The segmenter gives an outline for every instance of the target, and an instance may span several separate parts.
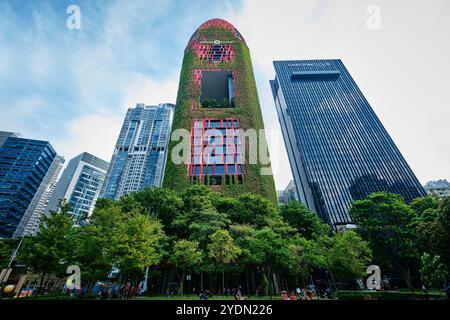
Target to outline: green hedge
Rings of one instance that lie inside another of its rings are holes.
[[[416,300],[441,299],[445,299],[444,293],[440,292],[431,292],[427,293],[420,291],[413,292],[409,291],[337,291],[335,294],[336,298],[344,300],[369,300],[373,299],[382,300]]]
[[[79,297],[75,296],[65,295],[40,295],[42,296],[32,297],[28,297],[18,298],[21,300],[79,300]]]

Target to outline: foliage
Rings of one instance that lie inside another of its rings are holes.
[[[371,251],[368,243],[363,240],[358,234],[352,231],[350,231],[343,233],[338,233],[334,235],[332,240],[333,244],[328,253],[329,270],[336,276],[341,279],[349,280],[356,277],[361,277],[365,275],[365,267],[371,262]]]
[[[183,288],[184,278],[187,271],[192,268],[200,264],[202,260],[202,252],[199,248],[199,243],[196,241],[179,240],[174,244],[173,253],[171,260],[181,272],[180,283],[180,293],[183,294]]]
[[[148,188],[133,194],[134,199],[141,205],[149,216],[159,219],[163,225],[166,232],[170,234],[174,231],[172,226],[173,222],[177,215],[182,210],[183,204],[183,200],[175,191],[163,188]]]
[[[439,198],[430,195],[430,196],[415,198],[409,205],[416,213],[416,215],[420,217],[421,216],[425,214],[425,212],[431,213],[430,212],[430,208],[435,214],[437,210],[439,205]]]
[[[237,257],[241,254],[242,250],[234,244],[234,241],[227,230],[218,230],[209,237],[211,241],[208,245],[208,255],[213,261],[216,265],[216,267],[222,267],[222,288],[225,288],[225,273],[224,266],[235,261],[236,261]]]
[[[259,195],[245,194],[241,196],[240,195],[239,200],[240,205],[238,211],[233,211],[230,217],[234,222],[244,224],[252,224],[258,227],[266,226],[269,218],[274,216],[276,213],[275,206],[269,201],[265,198]]]
[[[228,264],[235,261],[237,257],[241,254],[241,249],[234,244],[234,241],[227,230],[219,230],[215,232],[209,237],[211,241],[208,245],[209,256],[215,263],[219,265],[223,265]]]
[[[290,271],[294,274],[300,276],[303,286],[306,285],[311,274],[314,269],[325,268],[327,267],[326,252],[326,248],[316,241],[306,239],[300,236],[297,236],[289,247],[291,254],[291,258]]]
[[[17,246],[19,241],[17,239],[7,238],[0,238],[0,270],[6,267],[10,261],[13,253]]]
[[[123,275],[134,275],[140,277],[144,268],[148,266],[154,265],[160,262],[161,254],[159,249],[164,236],[162,229],[162,225],[157,221],[147,216],[139,214],[138,212],[130,212],[117,228],[113,243],[112,252],[114,256],[114,265],[118,267]]]
[[[424,292],[415,292],[407,291],[409,292],[389,291],[347,291],[341,290],[334,293],[338,299],[347,300],[366,300],[370,299],[389,300],[406,300],[429,299],[445,299],[441,292],[432,292],[428,293]]]
[[[45,275],[51,273],[59,274],[65,273],[65,269],[73,255],[73,234],[72,230],[73,218],[69,211],[71,205],[63,201],[59,205],[59,210],[55,212],[51,212],[48,216],[44,215],[41,219],[41,224],[38,232],[35,237],[29,237],[25,238],[19,252],[18,260],[25,264],[36,272],[41,273],[41,284]]]
[[[397,268],[402,271],[403,277],[410,287],[410,264],[418,260],[417,241],[415,229],[412,223],[416,214],[409,206],[404,203],[403,199],[400,195],[384,192],[380,193],[373,193],[363,200],[355,201],[350,209],[350,214],[353,221],[358,225],[358,231],[364,239],[368,241],[374,257],[375,262],[384,270],[388,271]]]
[[[417,234],[421,244],[428,251],[434,255],[438,255],[441,257],[442,261],[446,267],[447,271],[450,271],[450,246],[448,245],[450,242],[450,198],[444,198],[440,203],[438,207],[435,219],[430,219],[422,222],[417,225]]]
[[[212,64],[197,57],[191,48],[187,48],[183,60],[178,89],[177,99],[172,130],[183,128],[190,131],[193,118],[218,118],[235,117],[240,119],[241,128],[245,130],[252,128],[256,130],[263,129],[264,125],[257,92],[249,49],[244,42],[236,38],[230,30],[215,28],[208,28],[200,31],[198,35],[199,39],[218,40],[232,40],[236,59],[231,61]],[[193,76],[194,69],[212,68],[232,71],[235,82],[236,95],[232,101],[212,102],[216,107],[205,107],[211,105],[211,101],[200,102],[200,88]],[[246,159],[246,173],[244,177],[245,183],[234,185],[223,185],[215,187],[225,195],[236,197],[249,192],[262,195],[274,204],[276,203],[276,194],[273,176],[261,176],[262,163],[252,164]],[[186,164],[176,164],[169,160],[166,165],[163,186],[182,192],[191,185],[189,178],[186,173]],[[170,141],[168,149],[169,156],[179,141]],[[234,108],[224,108],[225,102],[226,102]]]
[[[325,235],[330,233],[330,228],[326,225],[321,222],[317,215],[307,208],[302,204],[297,201],[292,201],[286,204],[285,204],[280,207],[280,212],[283,218],[303,236],[307,239],[311,239],[317,236]]]
[[[73,227],[67,204],[62,203],[60,210],[43,219],[43,223],[37,236],[25,239],[18,259],[43,275],[50,273],[65,274],[65,269],[68,264],[80,265],[84,287],[98,280],[106,280],[113,267],[120,270],[120,281],[141,282],[144,268],[162,263],[174,265],[182,283],[188,271],[197,271],[208,277],[211,286],[215,286],[218,273],[222,272],[222,287],[225,286],[225,274],[235,283],[245,273],[248,291],[251,277],[255,285],[261,287],[263,292],[274,293],[274,273],[283,287],[301,284],[305,285],[317,274],[327,272],[338,281],[352,282],[354,278],[363,276],[366,264],[380,264],[384,274],[390,274],[385,265],[419,273],[421,253],[426,246],[430,255],[422,255],[421,273],[423,281],[434,286],[443,281],[449,265],[447,261],[450,207],[449,200],[444,199],[436,209],[434,199],[416,199],[411,206],[406,205],[400,196],[387,193],[370,194],[365,200],[355,202],[349,210],[358,228],[344,233],[334,233],[310,211],[297,202],[291,202],[278,208],[262,196],[245,193],[233,198],[215,192],[206,186],[194,185],[181,192],[172,190],[151,188],[128,195],[117,201],[100,199],[92,216],[81,226]],[[7,248],[3,239],[0,243],[0,252],[9,257],[14,244]],[[436,210],[436,216],[431,219],[420,219],[430,210]],[[426,245],[416,246],[426,240]],[[179,288],[183,290],[181,282]]]
[[[104,279],[113,267],[119,268],[123,278],[134,282],[138,281],[145,267],[157,264],[160,260],[162,254],[161,245],[165,236],[160,222],[146,214],[142,214],[135,208],[128,212],[117,202],[95,210],[88,224],[81,228],[76,228],[75,239],[76,239],[75,260],[80,266],[84,277],[91,281],[98,279]],[[128,206],[131,202],[127,201],[127,207]]]
[[[433,257],[427,253],[423,253],[421,260],[421,267],[420,272],[422,281],[424,282],[427,287],[438,288],[442,287],[445,283],[449,275],[444,266],[441,262],[439,256],[435,256]]]

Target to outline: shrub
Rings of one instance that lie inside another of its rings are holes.
[[[443,293],[439,292],[431,292],[427,293],[419,291],[415,292],[386,291],[346,291],[342,290],[335,293],[336,298],[344,300],[369,300],[373,299],[382,300],[417,300],[440,299],[444,299]]]

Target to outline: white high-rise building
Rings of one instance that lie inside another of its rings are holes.
[[[123,195],[152,186],[158,187],[162,186],[167,155],[167,150],[175,106],[172,104],[161,104],[158,106],[146,106],[143,104],[139,104],[134,108],[128,109],[121,131],[118,138],[104,185],[101,193],[101,197],[112,199],[118,199]]]
[[[430,181],[424,187],[428,194],[443,198],[446,197],[450,197],[450,181],[449,183],[446,179],[442,179],[444,180]]]
[[[86,152],[85,152],[70,160],[59,181],[47,208],[47,212],[53,211],[57,211],[59,202],[63,199],[70,203],[71,207],[70,211],[74,216],[75,223],[80,222],[91,215],[93,211],[108,169],[109,163]]]

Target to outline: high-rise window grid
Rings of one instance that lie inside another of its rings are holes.
[[[140,190],[146,187],[155,186],[161,187],[167,154],[166,150],[170,137],[170,132],[174,109],[174,105],[170,104],[162,104],[158,106],[146,106],[143,104],[138,104],[136,108],[130,108],[127,112],[113,155],[104,186],[102,189],[102,197],[108,198],[117,199],[126,194]]]
[[[274,98],[300,199],[319,214],[323,219],[333,225],[343,224],[352,222],[347,212],[353,200],[362,199],[370,193],[378,191],[388,191],[400,194],[408,201],[425,194],[423,189],[399,151],[340,60],[309,60],[307,61],[275,61],[276,77],[271,83]]]
[[[211,176],[217,179],[227,175],[236,176],[236,182],[242,182],[242,177],[245,173],[244,166],[244,151],[242,137],[240,134],[240,121],[236,118],[217,119],[211,118],[205,119],[194,119],[191,131],[191,160],[188,166],[188,173],[192,181],[203,180],[204,177]]]

